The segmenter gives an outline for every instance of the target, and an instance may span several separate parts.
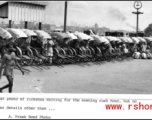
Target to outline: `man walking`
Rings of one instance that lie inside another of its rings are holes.
[[[8,46],[8,49],[6,53],[5,53],[2,59],[2,61],[0,69],[0,80],[2,76],[3,73],[4,77],[5,75],[8,81],[10,83],[6,85],[1,88],[0,87],[0,91],[1,93],[3,89],[9,88],[9,93],[12,93],[13,82],[14,76],[13,70],[14,70],[15,65],[20,69],[23,75],[24,75],[24,72],[18,63],[16,57],[15,52],[16,50],[14,49],[13,42],[12,44],[8,44],[7,48]],[[2,72],[3,70],[4,67],[4,72]]]

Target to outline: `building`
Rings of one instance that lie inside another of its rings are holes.
[[[45,9],[46,5],[42,4],[39,4],[31,2],[24,2],[20,1],[16,2],[11,1],[7,2],[6,2],[0,5],[0,18],[7,19],[9,20],[9,26],[11,29],[11,25],[13,21],[18,21],[22,22],[21,21],[25,23],[25,28],[27,28],[28,21],[29,22],[35,22],[39,23],[39,29],[43,28],[42,27],[42,23],[44,22],[45,14]]]
[[[112,31],[110,32],[105,32],[105,36],[109,36],[122,37],[124,36],[124,32]]]

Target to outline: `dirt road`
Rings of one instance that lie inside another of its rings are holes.
[[[14,83],[13,92],[18,93],[85,93],[114,94],[152,94],[152,60],[138,60],[126,59],[128,60],[120,61],[103,62],[97,63],[84,63],[73,65],[56,66],[46,67],[24,67],[30,71],[29,74],[22,76],[20,71],[19,70],[15,70],[15,78]],[[6,79],[4,76],[0,81],[0,87],[7,83]],[[4,90],[4,93],[8,92],[8,90]]]

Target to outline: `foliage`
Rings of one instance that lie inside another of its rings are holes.
[[[146,36],[152,36],[152,24],[148,24],[150,25],[144,30]]]

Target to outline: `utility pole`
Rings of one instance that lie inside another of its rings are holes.
[[[134,6],[135,9],[137,9],[137,12],[132,12],[132,13],[137,15],[137,20],[136,31],[136,35],[138,38],[138,34],[139,24],[139,15],[144,13],[142,12],[140,12],[139,9],[141,9],[142,5],[143,4],[139,1],[135,1]]]
[[[64,32],[66,32],[66,28],[67,18],[67,1],[65,1],[65,5],[64,18]]]

